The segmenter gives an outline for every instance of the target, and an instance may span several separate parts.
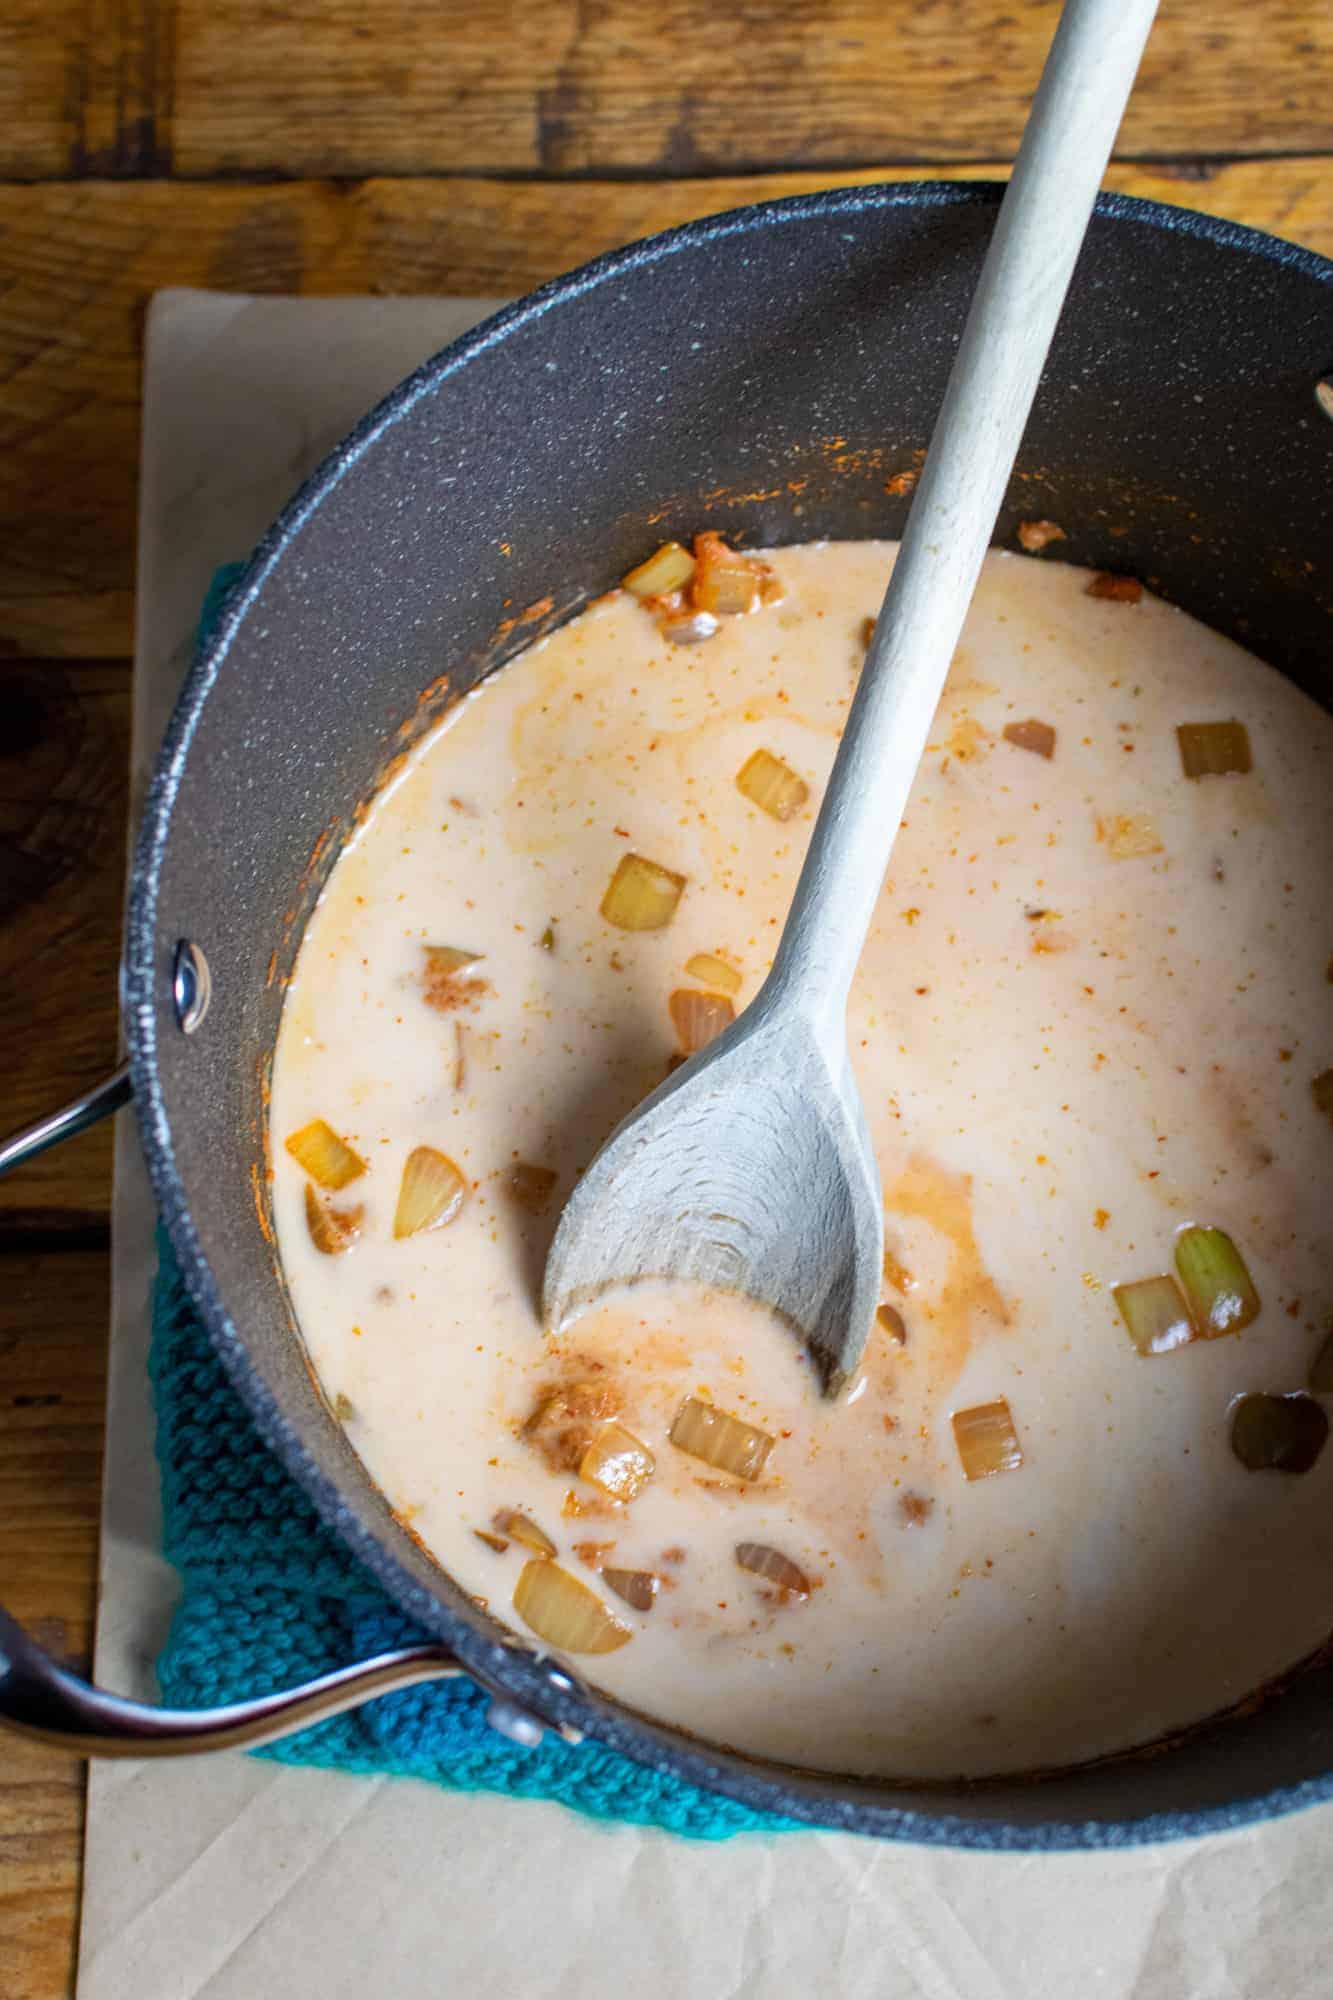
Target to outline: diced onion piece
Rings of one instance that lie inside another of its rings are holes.
[[[482,954],[454,946],[439,946],[429,945],[424,948],[428,972],[431,976],[446,979],[469,966],[478,962]]]
[[[555,1171],[543,1166],[518,1161],[509,1170],[507,1181],[509,1194],[523,1209],[532,1214],[541,1214],[548,1206],[558,1178]]]
[[[286,1149],[313,1180],[326,1189],[338,1190],[366,1171],[366,1162],[320,1117],[288,1136],[285,1142]]]
[[[952,1422],[956,1444],[966,1478],[970,1483],[1023,1465],[1023,1456],[1007,1401],[1001,1397],[993,1402],[953,1413]]]
[[[901,1314],[892,1304],[884,1303],[877,1308],[876,1318],[880,1326],[897,1345],[904,1346],[907,1338],[905,1323]]]
[[[1312,1081],[1311,1089],[1316,1109],[1333,1121],[1333,1069],[1329,1069],[1316,1076]]]
[[[335,1396],[333,1406],[333,1413],[338,1421],[345,1424],[356,1419],[356,1410],[350,1398],[343,1392],[339,1391]]]
[[[664,543],[645,561],[625,574],[622,580],[623,586],[640,598],[657,597],[679,589],[690,582],[695,570],[695,558],[678,540]]]
[[[541,1456],[551,1471],[571,1472],[577,1469],[599,1426],[618,1415],[621,1400],[610,1381],[574,1381],[546,1392],[522,1429],[522,1436]]]
[[[712,638],[718,630],[718,618],[711,612],[672,607],[664,609],[659,619],[659,624],[662,635],[674,644],[683,645],[697,644]]]
[[[349,1210],[334,1209],[321,1201],[313,1186],[308,1181],[305,1185],[305,1214],[308,1231],[314,1247],[324,1255],[337,1255],[347,1250],[359,1234],[364,1214],[363,1205]]]
[[[1202,1338],[1213,1338],[1240,1330],[1258,1317],[1260,1301],[1244,1261],[1230,1237],[1220,1229],[1194,1226],[1182,1230],[1176,1240],[1175,1263],[1197,1328]]]
[[[1134,1346],[1141,1355],[1162,1354],[1189,1343],[1196,1338],[1196,1330],[1175,1279],[1166,1274],[1113,1287],[1113,1294]]]
[[[1142,584],[1136,579],[1128,576],[1105,573],[1099,573],[1093,577],[1086,587],[1085,595],[1104,600],[1134,604],[1140,601],[1143,593]]]
[[[736,777],[736,786],[750,802],[782,823],[789,820],[809,798],[809,787],[803,779],[781,760],[766,750],[758,749],[750,756]]]
[[[1319,1394],[1333,1394],[1333,1331],[1330,1331],[1311,1367],[1309,1378],[1309,1388]]]
[[[1269,1469],[1298,1474],[1309,1471],[1320,1455],[1328,1435],[1328,1417],[1321,1406],[1304,1393],[1276,1395],[1258,1393],[1242,1395],[1232,1405],[1230,1439],[1233,1453],[1248,1470]]]
[[[410,1153],[404,1167],[393,1225],[394,1239],[407,1238],[421,1232],[445,1226],[454,1219],[462,1205],[465,1194],[465,1181],[459,1169],[449,1157],[431,1147],[421,1145]]]
[[[598,1487],[612,1499],[622,1502],[632,1501],[651,1477],[655,1469],[655,1458],[645,1445],[619,1422],[611,1421],[595,1434],[579,1464],[579,1476]]]
[[[1066,532],[1056,523],[1045,519],[1019,523],[1017,537],[1022,548],[1028,552],[1038,552],[1053,542],[1067,540]]]
[[[715,614],[734,615],[747,613],[754,609],[759,599],[762,573],[760,567],[729,547],[718,533],[706,531],[694,537],[695,570],[690,593],[694,609]]]
[[[741,973],[726,961],[711,953],[695,953],[686,963],[684,969],[686,973],[706,986],[729,996],[734,996],[741,984]]]
[[[782,1595],[804,1599],[809,1596],[811,1587],[807,1576],[794,1562],[777,1550],[765,1544],[753,1542],[742,1542],[735,1547],[735,1558],[740,1567],[774,1585]]]
[[[1052,726],[1036,718],[1005,725],[1002,733],[1005,739],[1014,746],[1034,753],[1048,760],[1052,758],[1056,740],[1056,731]]]
[[[608,923],[630,932],[662,929],[669,924],[674,915],[687,878],[631,851],[622,857],[602,899],[601,914]]]
[[[1184,774],[1187,779],[1197,780],[1205,776],[1249,773],[1253,767],[1247,727],[1237,719],[1217,722],[1180,724],[1176,730]]]
[[[774,1442],[772,1436],[734,1416],[696,1398],[688,1398],[682,1404],[672,1425],[670,1440],[678,1449],[719,1470],[746,1481],[757,1481],[761,1476]]]
[[[688,1055],[710,1045],[735,1018],[735,1011],[730,999],[722,994],[698,991],[690,987],[672,991],[668,1002],[669,1012],[683,1052]]]
[[[652,1610],[659,1587],[659,1578],[651,1572],[631,1569],[601,1567],[600,1574],[607,1587],[635,1610],[644,1613]]]
[[[1114,814],[1100,817],[1097,824],[1098,839],[1105,843],[1112,858],[1119,859],[1134,858],[1162,852],[1163,844],[1151,816],[1145,812]]]
[[[618,1620],[587,1586],[556,1564],[544,1559],[526,1562],[514,1590],[513,1606],[525,1623],[545,1643],[567,1653],[603,1654],[618,1649],[633,1637],[632,1631]]]
[[[693,587],[692,596],[697,610],[714,615],[743,615],[753,610],[759,598],[760,579],[750,571],[715,564],[698,577]]]
[[[476,1538],[494,1552],[501,1553],[508,1549],[509,1543],[503,1536],[482,1529],[473,1529]]]
[[[544,1558],[554,1557],[557,1551],[555,1543],[529,1516],[516,1510],[502,1510],[493,1517],[493,1526],[497,1533],[514,1541]]]

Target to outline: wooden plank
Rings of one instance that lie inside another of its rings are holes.
[[[72,2000],[76,1959],[86,1766],[80,1759],[0,1734],[0,1967],[4,1968],[6,2000]]]
[[[168,172],[170,165],[170,118],[175,17],[173,0],[9,0],[0,11],[0,175],[15,179],[93,175],[135,175]]]
[[[85,23],[79,93],[79,125],[70,150],[69,170],[76,175],[151,175],[171,170],[170,136],[175,44],[175,10],[171,0],[85,0]]]
[[[41,1257],[0,1247],[0,1599],[63,1660],[86,1672],[90,1658],[95,1595],[109,1282],[107,1255],[69,1251]],[[81,1760],[0,1733],[0,1985],[15,2000],[54,2000],[72,1991],[84,1783]]]
[[[6,1240],[0,1243],[0,1600],[65,1661],[86,1672],[91,1658],[109,1308],[109,1258],[105,1251],[61,1250],[36,1252]]]
[[[756,0],[722,17],[704,0],[665,10],[654,0],[550,0],[542,7],[512,7],[507,0],[454,0],[445,8],[378,0],[372,21],[360,0],[13,0],[0,17],[0,175],[29,178],[91,173],[260,174],[303,176],[469,172],[698,174],[877,162],[1009,158],[1057,16],[1057,0],[944,0],[886,8],[866,0]],[[1166,0],[1121,139],[1124,158],[1234,155],[1328,149],[1333,50],[1326,0],[1213,0],[1204,20],[1191,0]]]
[[[0,655],[122,656],[131,649],[140,330],[147,297],[157,286],[186,284],[269,293],[517,293],[604,249],[687,219],[754,200],[869,179],[923,179],[924,171],[885,170],[877,174],[808,174],[662,182],[375,181],[348,188],[318,182],[261,186],[134,183],[0,189],[0,235],[11,280],[0,298],[0,513],[8,523],[0,550]],[[1188,173],[1120,164],[1107,177],[1114,188],[1234,217],[1333,253],[1333,161],[1303,158],[1240,162]],[[952,165],[938,170],[944,176],[995,178],[1003,168]]]
[[[86,0],[8,0],[0,13],[0,175],[18,179],[66,173],[78,129],[86,35]]]
[[[432,8],[410,0],[377,0],[372,23],[361,0],[291,0],[272,8],[247,0],[179,0],[175,117],[176,167],[189,175],[268,171],[307,176],[468,171],[692,174],[876,162],[1011,158],[1058,14],[1058,0],[945,0],[887,7],[874,0],[758,0],[721,14],[710,0],[554,0],[536,8],[489,0]],[[1124,158],[1317,150],[1330,145],[1328,102],[1333,63],[1327,0],[1212,0],[1203,18],[1195,0],[1165,0],[1121,138]]]
[[[115,1059],[117,1028],[116,968],[118,963],[128,783],[130,671],[128,662],[54,663],[0,662],[0,909],[0,1039],[5,1087],[3,1130],[16,1129],[56,1107],[95,1080]],[[0,1180],[0,1246],[20,1228],[85,1239],[104,1237],[110,1197],[111,1131],[106,1125]]]

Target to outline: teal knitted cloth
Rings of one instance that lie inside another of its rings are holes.
[[[181,1576],[182,1596],[158,1670],[163,1700],[186,1708],[215,1704],[282,1687],[392,1646],[425,1638],[320,1519],[302,1490],[263,1444],[194,1310],[164,1232],[160,1232],[150,1366],[155,1395],[166,1554]],[[680,1834],[717,1839],[742,1831],[794,1829],[797,1822],[761,1814],[642,1766],[589,1740],[571,1747],[549,1734],[538,1749],[522,1749],[488,1728],[486,1695],[461,1679],[388,1695],[257,1753],[286,1762],[424,1778],[456,1790],[493,1790],[519,1797],[554,1799],[591,1816],[662,1826]],[[234,565],[216,577],[200,623],[206,631],[238,569]]]

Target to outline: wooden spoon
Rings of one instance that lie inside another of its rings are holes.
[[[651,1095],[614,1133],[571,1194],[546,1263],[543,1317],[559,1331],[610,1288],[648,1278],[686,1279],[751,1295],[789,1323],[805,1341],[826,1393],[837,1393],[858,1362],[881,1291],[883,1243],[882,1188],[845,1042],[847,998],[900,821],[1001,503],[1098,188],[1154,15],[1157,0],[1068,0],[1057,30],[967,321],[917,493],[773,967],[759,994],[731,1027]]]

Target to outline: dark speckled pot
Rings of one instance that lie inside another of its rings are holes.
[[[410,1612],[521,1704],[754,1806],[886,1837],[999,1849],[1104,1847],[1224,1828],[1333,1794],[1333,1668],[1310,1669],[1256,1713],[1218,1723],[1166,1752],[1032,1781],[916,1789],[792,1773],[704,1747],[569,1684],[479,1613],[398,1527],[322,1404],[304,1362],[259,1202],[264,1069],[302,924],[351,818],[386,766],[449,699],[612,583],[653,538],[713,523],[758,542],[901,533],[908,501],[891,487],[925,447],[1000,195],[992,186],[877,186],[753,208],[691,226],[596,262],[497,316],[426,365],[374,412],[298,494],[261,545],[183,692],[158,762],[136,861],[124,978],[135,1090],[156,1196],[210,1334],[266,1437],[350,1546]],[[1050,515],[1068,528],[1070,560],[1136,572],[1163,595],[1267,657],[1328,705],[1333,699],[1333,429],[1315,404],[1315,381],[1333,368],[1333,264],[1268,238],[1181,211],[1110,197],[1099,203],[996,538],[1009,543],[1019,519]],[[214,971],[212,1011],[191,1039],[177,1031],[169,989],[180,938],[201,943]]]

